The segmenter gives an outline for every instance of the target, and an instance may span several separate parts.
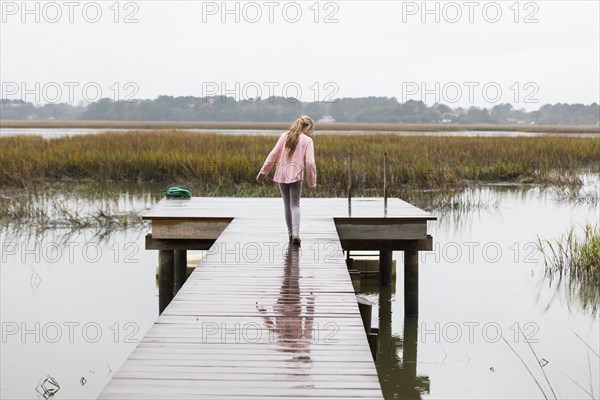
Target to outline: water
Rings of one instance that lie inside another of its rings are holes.
[[[56,398],[96,398],[107,380],[111,369],[115,371],[128,355],[135,343],[151,325],[157,314],[157,292],[154,281],[155,254],[144,251],[143,234],[123,232],[114,235],[109,242],[102,243],[84,233],[70,237],[66,245],[47,236],[40,241],[18,240],[3,241],[1,280],[2,303],[1,307],[3,339],[2,348],[1,397],[9,399],[23,398],[36,399],[35,387],[47,375],[54,377],[61,386]],[[18,245],[16,255],[6,255],[14,249],[6,247],[9,243]],[[81,385],[82,377],[87,381]]]
[[[557,397],[564,399],[590,398],[583,389],[600,395],[600,359],[587,349],[585,341],[598,353],[600,336],[599,317],[554,290],[544,278],[539,256],[533,245],[537,238],[556,239],[573,225],[598,222],[600,206],[592,202],[570,202],[550,191],[489,186],[463,193],[465,198],[484,200],[470,209],[443,213],[438,221],[429,223],[429,232],[434,236],[434,251],[420,255],[420,314],[418,320],[404,321],[402,287],[402,252],[393,253],[399,267],[395,288],[380,291],[363,283],[362,293],[376,303],[372,324],[380,326],[379,374],[386,398],[431,399],[466,398],[479,399],[540,399],[543,394],[514,352],[523,358],[546,393],[552,393],[541,372],[540,360]],[[94,399],[158,316],[158,302],[155,275],[157,252],[144,250],[145,228],[118,231],[101,239],[91,229],[65,235],[63,230],[49,230],[29,237],[26,229],[0,231],[2,246],[0,277],[2,336],[0,397],[10,399],[37,399],[36,386],[49,375],[61,386],[54,399]],[[152,205],[146,196],[131,202],[129,193],[116,199],[116,208],[141,210]],[[585,176],[586,191],[598,191],[599,176]],[[92,212],[95,208],[80,206],[80,199],[68,205]],[[523,340],[523,334],[529,338],[531,347]]]
[[[356,134],[369,135],[389,134],[407,136],[439,136],[456,137],[460,136],[467,137],[529,137],[552,136],[587,137],[598,137],[598,133],[554,133],[532,132],[504,131],[467,131],[445,132],[411,132],[379,131],[375,132],[371,131],[337,131],[317,130],[315,134],[348,135],[352,135]],[[131,129],[97,129],[75,128],[0,128],[0,137],[16,136],[23,135],[34,135],[49,139],[53,138],[82,135],[96,134],[109,131],[126,133],[132,131]],[[181,131],[201,133],[209,133],[225,135],[280,136],[283,130],[211,129],[177,129]],[[135,131],[157,131],[148,129],[139,129]]]
[[[382,337],[391,337],[392,344],[384,344],[380,350],[379,370],[386,398],[443,399],[453,398],[468,399],[543,399],[542,392],[513,351],[523,358],[548,396],[552,399],[551,384],[559,399],[591,398],[574,381],[598,397],[600,393],[600,358],[589,351],[577,334],[598,353],[600,336],[599,316],[581,308],[577,301],[572,301],[548,288],[550,282],[544,279],[540,255],[536,250],[536,238],[557,239],[571,226],[599,222],[600,208],[589,204],[575,206],[539,190],[500,190],[496,188],[484,188],[477,191],[481,197],[497,203],[498,207],[442,217],[438,223],[429,224],[435,243],[433,252],[420,254],[420,314],[418,320],[404,320],[402,290],[403,284],[402,273],[398,274],[395,292],[385,291],[378,293],[376,288],[363,287],[363,294],[376,303],[373,324],[381,323]],[[402,252],[394,255],[401,271]],[[598,191],[598,179],[586,180]],[[550,385],[546,384],[538,358],[542,364]],[[523,339],[528,338],[532,348]]]

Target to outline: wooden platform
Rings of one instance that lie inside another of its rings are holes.
[[[364,218],[366,223],[389,218],[390,223],[423,222],[436,218],[400,200],[389,199],[385,210],[382,199],[355,199],[350,210],[346,199],[301,199],[301,247],[289,246],[281,199],[194,198],[190,200],[163,200],[143,217],[152,220],[153,232],[158,225],[161,238],[150,238],[150,245],[166,248],[197,240],[212,244],[205,257],[125,362],[100,394],[101,399],[333,399],[337,398],[382,399],[382,393],[344,257],[334,217],[344,218],[346,223],[355,223],[347,218]],[[414,231],[414,235],[427,235],[418,225]],[[392,240],[416,240],[396,235]],[[373,229],[367,229],[369,240],[373,240]]]

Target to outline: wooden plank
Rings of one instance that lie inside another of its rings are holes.
[[[265,216],[271,216],[275,212],[280,212],[279,218],[284,213],[281,198],[200,198],[196,197],[189,200],[163,199],[141,217],[146,219],[184,217],[189,218],[240,217],[263,220]],[[302,198],[301,207],[310,211],[310,218],[330,218],[334,217],[361,218],[415,218],[427,220],[436,220],[435,216],[399,199],[388,199],[387,207],[381,198],[354,198],[349,208],[347,199],[339,198]]]
[[[152,219],[152,237],[156,239],[201,239],[216,240],[231,221],[231,219],[223,219],[219,218],[205,219],[177,218],[171,218],[167,219]]]
[[[342,240],[341,243],[342,247],[346,250],[386,250],[417,251],[431,251],[433,248],[433,240],[431,235],[427,235],[426,239],[418,240],[384,240],[380,239],[370,240],[359,239],[349,240]]]
[[[157,239],[148,234],[145,238],[145,246],[146,250],[209,250],[214,245],[215,239]]]
[[[362,224],[352,223],[336,223],[336,227],[341,241],[348,240],[418,240],[425,239],[427,235],[427,227],[426,222],[421,222],[409,223],[405,222],[395,223],[388,223],[384,224],[371,222],[360,223]]]

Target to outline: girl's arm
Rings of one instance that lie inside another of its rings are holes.
[[[317,175],[315,159],[314,152],[314,145],[312,140],[310,140],[307,146],[306,151],[305,160],[306,158],[306,168],[308,184],[309,188],[316,188],[316,183]]]
[[[267,175],[274,164],[276,164],[279,155],[285,143],[285,140],[287,133],[283,133],[280,137],[277,143],[268,156],[259,173],[259,175]]]

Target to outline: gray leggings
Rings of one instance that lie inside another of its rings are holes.
[[[301,194],[302,180],[291,183],[279,183],[279,187],[281,192],[284,204],[285,218],[289,235],[295,234],[299,235],[300,219],[300,198]]]

